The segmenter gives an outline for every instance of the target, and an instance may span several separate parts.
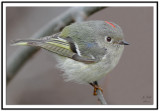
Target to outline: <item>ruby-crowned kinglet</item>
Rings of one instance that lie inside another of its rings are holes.
[[[123,33],[121,28],[116,24],[111,22],[105,21],[85,21],[87,22],[74,23],[70,25],[65,27],[62,31],[62,32],[49,36],[34,40],[20,40],[16,41],[13,45],[24,45],[40,47],[49,51],[57,54],[58,66],[60,68],[64,71],[64,77],[66,81],[74,81],[78,83],[88,83],[95,87],[94,95],[96,95],[96,91],[99,87],[98,86],[97,81],[103,77],[114,68],[117,64],[122,54],[124,47],[124,45],[128,45],[128,43],[124,41]]]

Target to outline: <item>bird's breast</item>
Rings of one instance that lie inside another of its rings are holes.
[[[102,59],[102,60],[97,63],[89,64],[87,64],[73,60],[69,58],[57,56],[58,61],[58,65],[57,65],[64,73],[63,72],[63,77],[64,77],[66,81],[73,81],[79,83],[88,83],[96,81],[102,78],[103,77],[113,69],[117,64],[123,51],[123,48],[121,48],[118,52],[114,53],[108,52]]]

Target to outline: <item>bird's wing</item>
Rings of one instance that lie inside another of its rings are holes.
[[[85,63],[90,64],[88,63],[93,63],[97,62],[97,60],[90,57],[85,56],[77,54],[79,53],[77,47],[74,43],[70,38],[71,37],[66,37],[65,39],[58,36],[56,37],[54,37],[45,42],[45,44],[41,45],[41,47],[50,51],[58,54],[62,56],[68,57],[74,60]]]
[[[72,55],[72,59],[82,62],[87,63],[95,63],[99,61],[100,59],[96,57],[95,58],[93,54],[92,56],[92,51],[94,50],[91,51],[90,49],[92,48],[88,49],[87,47],[84,41],[83,43],[79,38],[80,41],[78,43],[74,41],[71,37],[67,36],[69,37],[66,37],[63,39],[67,40],[70,45],[70,49],[75,53],[76,53],[73,57]]]
[[[68,39],[69,40],[59,37],[58,35],[60,34],[56,34],[54,35],[45,37],[40,39],[32,40],[19,40],[14,42],[13,45],[23,45],[34,46],[42,48],[57,54],[62,56],[67,57],[80,62],[87,63],[92,63],[96,62],[96,60],[89,57],[86,57],[78,55],[78,53],[77,53],[75,44]]]

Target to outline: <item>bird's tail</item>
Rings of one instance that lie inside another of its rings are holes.
[[[41,43],[42,45],[42,40],[19,40],[15,41],[10,45],[15,46],[19,45],[26,46],[40,46]]]

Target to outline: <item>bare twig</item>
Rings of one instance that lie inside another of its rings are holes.
[[[106,102],[102,93],[101,90],[97,89],[97,95],[98,99],[101,103],[103,105],[107,105],[107,102]]]

